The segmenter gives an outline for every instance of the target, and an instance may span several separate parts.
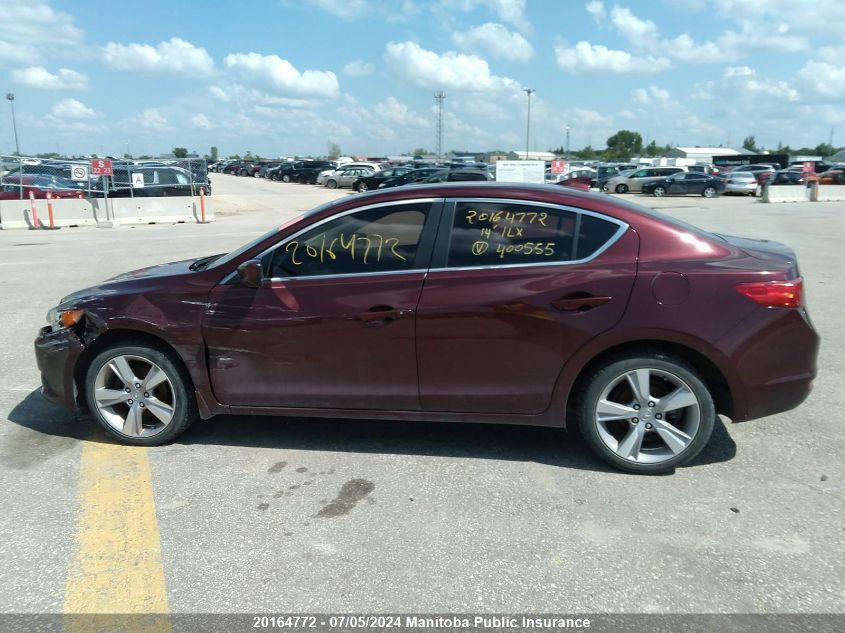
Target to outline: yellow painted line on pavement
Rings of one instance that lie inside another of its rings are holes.
[[[77,531],[78,551],[70,567],[66,585],[64,608],[65,614],[168,614],[169,610],[147,448],[88,441],[83,444],[80,473],[79,496],[81,511]],[[166,633],[171,630],[169,616],[148,619],[132,618],[125,630],[152,631]],[[67,617],[64,630],[109,630],[108,618],[83,618]]]

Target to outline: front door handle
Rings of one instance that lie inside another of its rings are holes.
[[[388,323],[395,320],[412,315],[412,310],[408,309],[395,309],[389,306],[374,306],[366,312],[357,314],[355,318],[360,321],[371,324]]]
[[[583,312],[604,304],[611,300],[613,297],[605,296],[581,295],[577,296],[567,296],[552,302],[552,306],[559,310],[572,312],[576,311]]]

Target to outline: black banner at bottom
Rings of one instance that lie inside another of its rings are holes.
[[[469,633],[495,632],[508,633],[548,632],[629,633],[838,633],[845,631],[845,614],[513,614],[307,614],[278,613],[266,614],[0,614],[0,633],[262,633],[296,631],[300,632],[329,633],[376,631],[406,631],[410,633],[464,632]]]

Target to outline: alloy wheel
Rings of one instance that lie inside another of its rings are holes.
[[[715,197],[716,193],[716,190],[712,187],[706,187],[703,192],[703,196],[707,198],[711,198]]]
[[[176,407],[176,393],[170,379],[162,368],[148,359],[135,355],[120,355],[111,359],[101,367],[96,376],[94,386],[94,404],[104,420],[117,432],[134,438],[154,436],[162,432],[172,421]]]
[[[665,189],[662,187],[656,187],[653,191],[653,195],[657,197],[663,197],[665,194]]]
[[[367,184],[362,182],[358,186],[358,192],[361,193],[367,192],[369,188]]]
[[[697,435],[701,424],[701,404],[690,386],[676,374],[666,370],[646,367],[627,371],[610,380],[602,390],[594,411],[594,421],[600,441],[619,457],[628,461],[643,464],[658,464],[674,458],[686,450]]]

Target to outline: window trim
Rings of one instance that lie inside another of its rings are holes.
[[[270,252],[282,247],[290,241],[311,230],[329,222],[348,215],[376,208],[406,204],[429,204],[428,214],[421,233],[419,246],[428,252],[427,262],[424,267],[394,271],[377,271],[360,273],[340,273],[321,275],[311,275],[287,277],[270,277],[265,280],[269,282],[316,280],[337,278],[366,277],[382,275],[393,275],[415,273],[424,273],[429,270],[433,256],[437,233],[442,216],[444,198],[415,198],[386,201],[352,208],[337,214],[331,215],[309,225],[273,244],[251,259],[263,260]],[[237,268],[220,282],[220,284],[230,284],[238,281]]]
[[[517,268],[561,266],[577,265],[587,263],[598,257],[614,245],[630,227],[626,222],[592,210],[547,202],[496,198],[461,198],[445,198],[441,216],[440,225],[429,266],[429,272],[488,270],[495,270]],[[516,205],[543,207],[571,212],[576,214],[575,232],[580,231],[581,215],[589,215],[616,225],[618,229],[603,245],[588,257],[577,260],[502,264],[489,264],[478,266],[448,266],[448,257],[457,203],[477,203],[512,204]]]

